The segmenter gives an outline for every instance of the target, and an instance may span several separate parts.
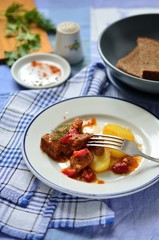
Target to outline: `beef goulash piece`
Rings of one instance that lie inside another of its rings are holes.
[[[79,118],[75,118],[71,124],[69,123],[65,125],[61,126],[54,132],[50,134],[46,134],[42,136],[40,146],[43,152],[47,153],[50,157],[56,161],[64,161],[68,158],[70,158],[74,151],[77,151],[81,149],[85,148],[88,141],[91,138],[92,134],[86,133],[81,133],[82,127],[82,122]]]

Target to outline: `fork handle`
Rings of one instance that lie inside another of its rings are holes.
[[[142,152],[140,152],[140,156],[141,156],[152,161],[159,163],[159,159],[157,158],[152,157]]]

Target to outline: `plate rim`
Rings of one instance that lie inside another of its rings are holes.
[[[36,119],[39,115],[46,111],[50,108],[54,107],[56,105],[61,104],[64,102],[71,101],[75,99],[86,98],[92,98],[112,99],[128,103],[138,107],[144,110],[148,113],[150,114],[158,120],[159,120],[159,119],[155,114],[143,107],[135,103],[132,103],[131,101],[115,97],[109,96],[101,96],[95,95],[97,96],[80,96],[62,100],[62,101],[53,104],[47,107],[38,113],[31,121],[27,127],[23,135],[21,143],[21,147],[23,158],[27,166],[33,174],[34,175],[41,181],[47,185],[58,190],[66,193],[69,194],[81,197],[99,199],[105,199],[112,198],[121,197],[133,194],[143,190],[147,188],[156,183],[159,179],[159,174],[149,181],[138,187],[133,189],[117,193],[112,193],[108,194],[106,193],[102,194],[84,193],[80,193],[77,191],[69,189],[67,191],[66,188],[60,186],[55,183],[53,183],[40,174],[38,172],[32,165],[29,160],[26,154],[25,143],[26,136],[29,129],[32,124]]]
[[[50,53],[38,52],[36,53],[31,53],[24,56],[15,61],[11,68],[11,72],[12,76],[15,81],[16,82],[20,85],[26,88],[31,89],[37,89],[52,88],[58,86],[62,84],[68,79],[71,74],[71,67],[67,60],[64,58],[54,53]],[[66,69],[66,73],[62,80],[60,80],[56,83],[54,83],[42,86],[35,86],[26,84],[18,78],[17,77],[15,73],[15,70],[16,72],[18,68],[19,70],[19,66],[21,63],[22,62],[26,60],[27,62],[27,59],[31,61],[31,58],[39,56],[40,56],[44,58],[53,58],[53,62],[55,62],[54,60],[58,59],[59,60],[63,63],[65,64]]]

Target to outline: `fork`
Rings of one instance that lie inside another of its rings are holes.
[[[130,156],[140,156],[155,162],[159,163],[159,158],[155,158],[148,155],[144,153],[138,148],[137,143],[134,142],[117,136],[101,134],[94,134],[89,140],[87,143],[87,147],[100,147],[109,148],[121,151]]]

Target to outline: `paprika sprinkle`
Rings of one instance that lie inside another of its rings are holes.
[[[26,70],[25,75],[22,76],[24,82],[31,85],[36,86],[44,86],[52,83],[56,83],[62,75],[62,71],[58,65],[54,66],[51,62],[45,61],[36,61],[34,60],[28,65]],[[24,77],[25,76],[25,79]]]

